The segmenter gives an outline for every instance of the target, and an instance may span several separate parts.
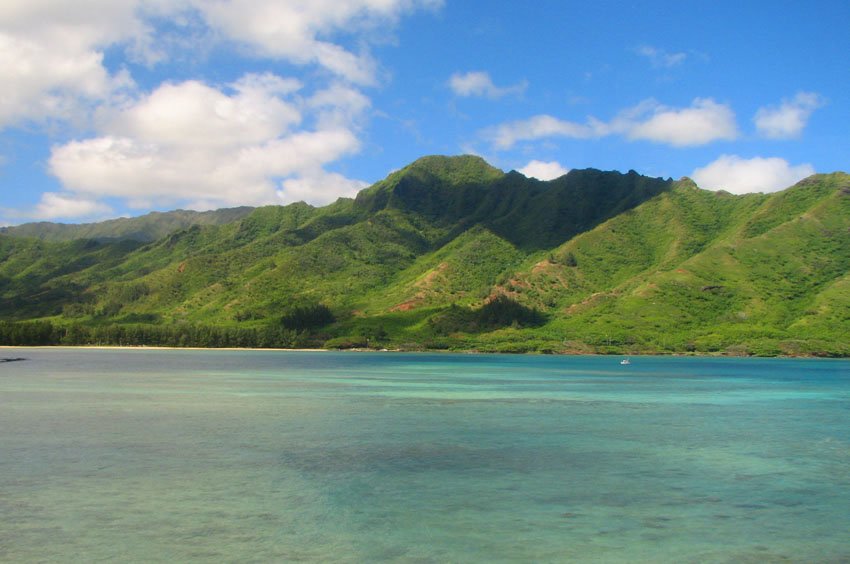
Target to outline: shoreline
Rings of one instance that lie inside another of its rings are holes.
[[[596,356],[603,357],[668,357],[679,358],[683,357],[706,358],[759,358],[849,360],[849,356],[787,355],[761,356],[757,355],[733,355],[717,353],[590,353],[552,352],[554,353],[528,352],[515,353],[473,350],[432,350],[372,349],[355,348],[349,349],[303,348],[269,348],[247,347],[182,347],[129,345],[0,345],[0,351],[5,350],[37,349],[84,350],[145,351],[220,351],[237,352],[241,351],[254,352],[310,352],[377,353],[398,353],[465,354],[469,355],[486,354],[512,356],[547,356],[578,357]]]
[[[134,345],[19,345],[0,345],[0,350],[41,349],[100,350],[149,350],[154,351],[159,350],[168,351],[172,350],[201,351],[268,351],[317,352],[331,352],[332,349],[285,348],[256,348],[228,347],[180,347],[158,346]]]

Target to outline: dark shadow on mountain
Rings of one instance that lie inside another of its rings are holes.
[[[483,225],[519,248],[528,251],[550,249],[585,231],[672,188],[673,180],[641,176],[632,170],[625,174],[591,169],[575,170],[557,179],[546,182],[528,178],[514,170],[504,175],[477,157],[430,157],[419,161],[358,195],[354,205],[362,212],[375,213],[382,209],[397,209],[417,216],[446,230],[446,235],[433,245],[439,247],[476,224]]]

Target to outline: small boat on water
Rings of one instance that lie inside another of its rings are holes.
[[[627,365],[631,364],[630,360],[627,358],[623,359],[620,362],[621,365]]]

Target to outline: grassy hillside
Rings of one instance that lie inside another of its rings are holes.
[[[816,175],[778,194],[737,196],[701,190],[686,178],[679,182],[596,170],[575,171],[545,183],[495,169],[477,157],[425,157],[358,194],[320,209],[303,204],[255,209],[231,221],[184,226],[147,243],[88,241],[52,242],[0,235],[0,316],[7,321],[38,320],[49,323],[49,342],[90,342],[264,346],[355,346],[600,353],[850,354],[844,339],[850,328],[850,175]],[[20,335],[36,327],[5,324],[0,333]]]
[[[78,240],[60,243],[49,243],[33,239],[17,238],[0,234],[0,320],[22,320],[60,315],[66,306],[71,308],[86,288],[81,274],[93,269],[100,270],[120,263],[139,245],[131,241],[105,244],[90,240]]]

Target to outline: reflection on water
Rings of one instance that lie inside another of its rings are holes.
[[[30,360],[0,366],[0,561],[212,561],[419,562],[604,561],[737,562],[850,560],[846,529],[850,501],[850,362],[836,361],[666,358],[638,358],[625,367],[612,357],[527,357],[459,355],[34,349],[2,353]]]

